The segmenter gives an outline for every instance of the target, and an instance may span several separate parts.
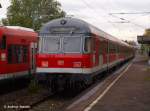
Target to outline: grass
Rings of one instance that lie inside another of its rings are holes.
[[[150,81],[150,76],[149,77],[145,77],[144,80],[146,81]],[[150,66],[146,68],[146,71],[149,72],[150,75],[150,70]]]
[[[148,72],[150,72],[150,65],[147,69]]]
[[[144,80],[146,81],[150,81],[150,77],[145,77]]]
[[[40,85],[39,85],[37,80],[36,79],[32,79],[28,87],[29,92],[32,93],[37,93],[40,89]]]

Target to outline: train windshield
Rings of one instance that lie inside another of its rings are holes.
[[[77,53],[81,52],[81,48],[82,50],[81,45],[81,37],[64,37],[63,42],[63,49],[65,53],[69,53],[69,52],[73,53]]]
[[[48,36],[50,37],[40,37],[39,50],[39,52],[46,53],[81,53],[82,49],[82,41],[81,37],[62,37],[64,36],[57,37],[51,36],[53,37]]]
[[[39,47],[40,51],[40,52],[44,52],[48,53],[46,52],[51,53],[55,53],[59,52],[60,48],[60,39],[57,37],[44,37],[40,38],[40,42],[39,40],[40,44],[39,42],[40,49]]]

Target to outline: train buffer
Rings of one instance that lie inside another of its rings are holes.
[[[119,74],[119,77],[115,77],[117,78],[112,82],[99,94],[98,95],[94,100],[89,99],[79,104],[78,106],[77,106],[73,108],[78,108],[78,111],[80,111],[80,107],[81,109],[81,111],[150,111],[150,66],[148,66],[147,61],[145,58],[145,57],[138,55],[140,56],[136,56],[134,60]],[[84,105],[86,106],[81,106],[81,104]],[[85,103],[88,102],[87,104]]]

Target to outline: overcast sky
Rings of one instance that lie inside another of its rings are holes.
[[[150,13],[148,14],[143,13],[141,14],[128,14],[122,15],[120,14],[110,15],[110,13],[118,13],[123,12],[127,13],[146,12],[150,12],[150,0],[58,0],[62,5],[62,9],[69,15],[82,19],[112,35],[124,40],[136,40],[137,35],[139,35],[143,34],[145,28],[149,28],[150,26]],[[9,0],[0,0],[0,4],[1,3],[3,8],[0,9],[0,19],[5,17],[6,15],[6,8],[10,5]],[[119,23],[120,22],[124,22],[124,21],[118,18],[121,18],[126,20],[125,22],[126,22],[130,21],[130,23]]]

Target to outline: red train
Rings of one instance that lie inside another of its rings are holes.
[[[40,31],[39,44],[39,50],[37,56],[37,68],[36,70],[38,75],[43,78],[46,79],[50,80],[50,84],[58,86],[58,84],[65,85],[69,83],[79,82],[84,81],[84,83],[89,83],[92,81],[93,77],[99,74],[100,74],[100,72],[108,70],[134,57],[134,48],[133,48],[124,42],[114,37],[95,27],[81,20],[73,18],[59,18],[61,19],[56,19],[49,22],[42,27]]]
[[[35,54],[37,49],[37,45],[38,37],[37,33],[35,32],[31,29],[22,27],[14,26],[0,26],[0,80],[4,79],[8,79],[14,77],[19,77],[27,75],[27,74],[35,72]]]

